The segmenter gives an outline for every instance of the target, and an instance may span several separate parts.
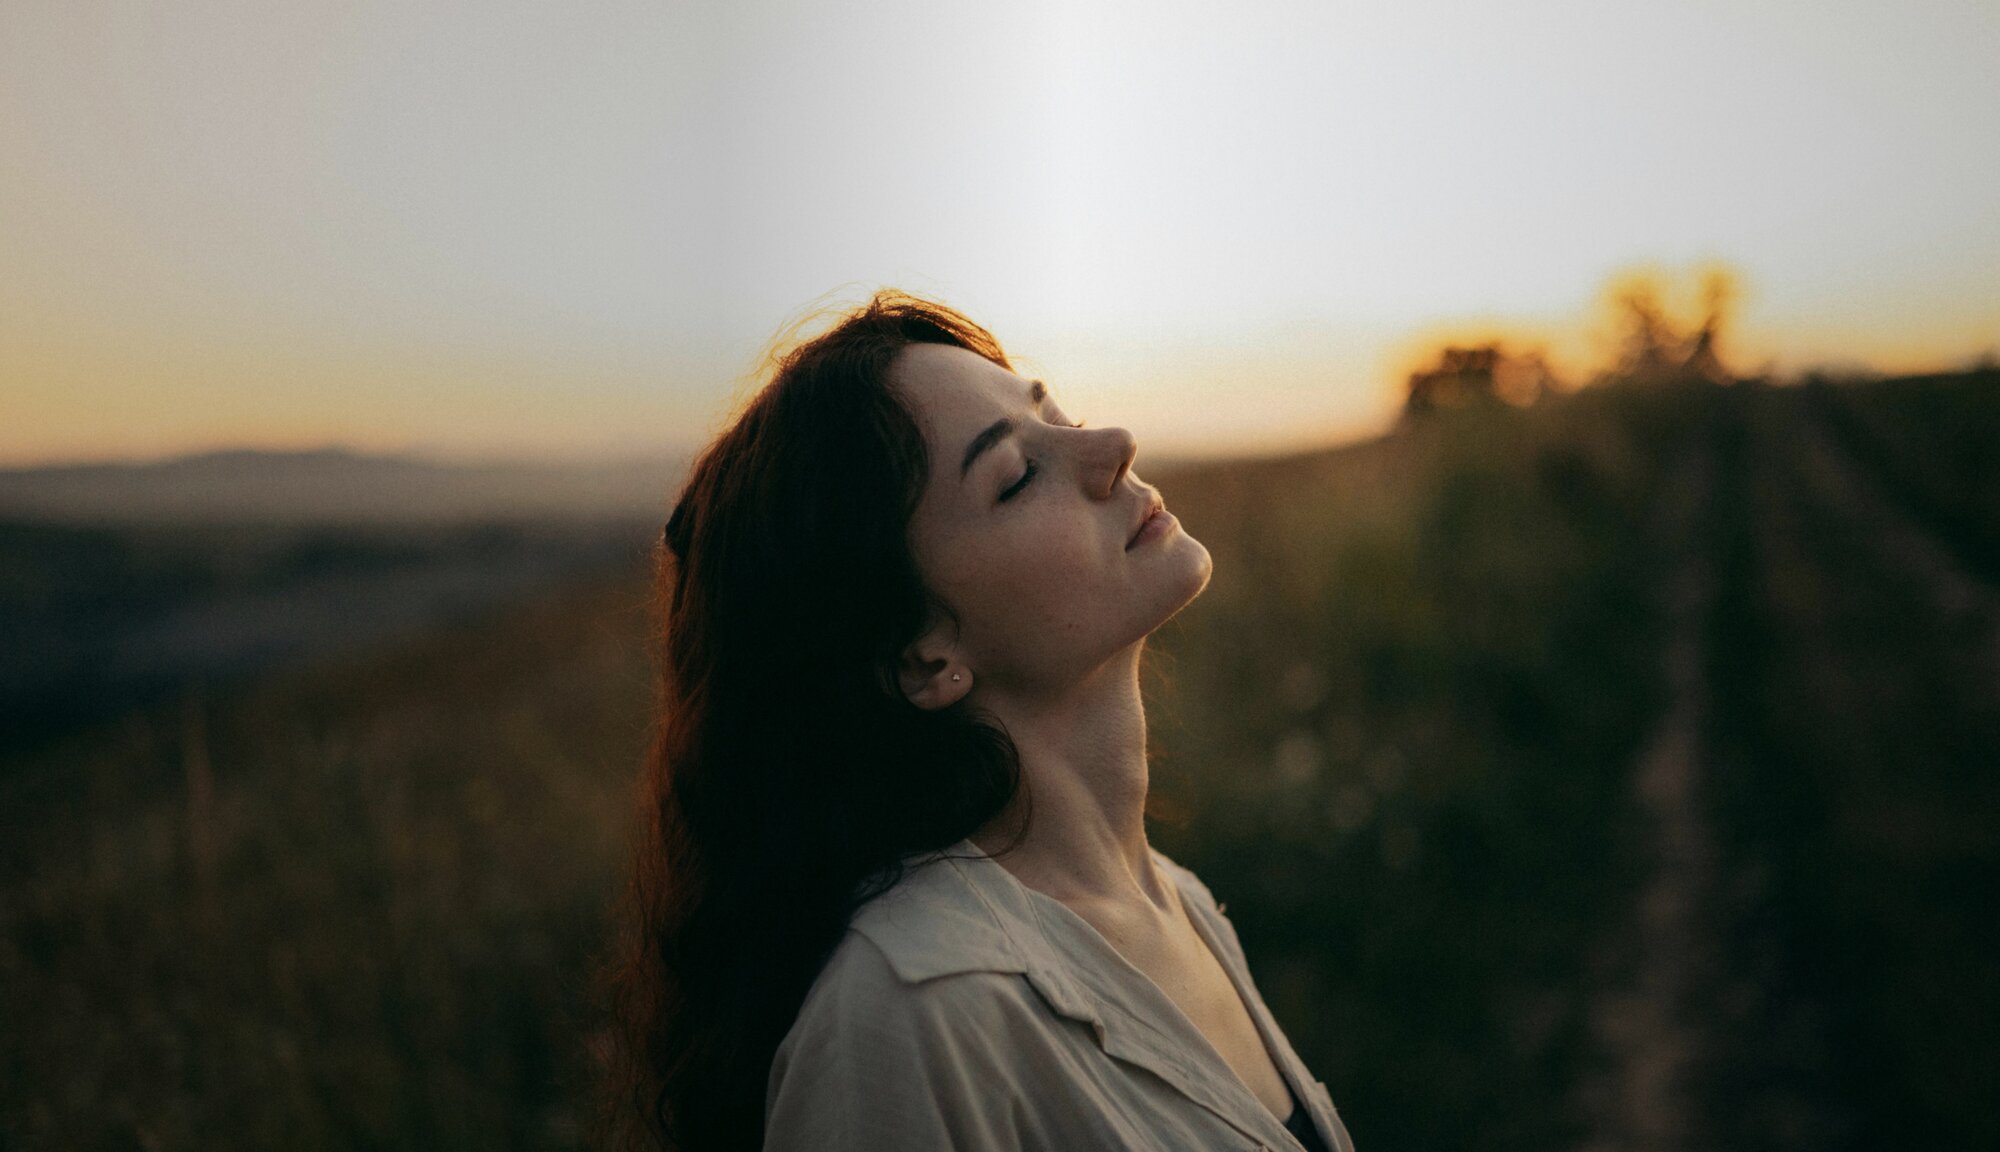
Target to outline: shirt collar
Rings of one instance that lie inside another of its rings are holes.
[[[1022,974],[1056,1014],[1085,1024],[1108,1056],[1148,1069],[1189,1099],[1217,1115],[1252,1139],[1286,1148],[1293,1141],[1280,1120],[1260,1103],[1171,999],[1113,948],[1093,926],[1056,899],[1028,888],[967,838],[937,856],[912,865],[902,881],[858,910],[853,925],[881,949],[899,979],[909,984],[971,970]],[[1238,990],[1292,1090],[1326,1128],[1304,1068],[1270,1016],[1235,953],[1235,937],[1206,887],[1190,872],[1153,848],[1154,860],[1175,883],[1190,918]]]

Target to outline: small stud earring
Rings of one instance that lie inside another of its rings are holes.
[[[961,675],[954,673],[951,678],[954,681],[961,681]]]

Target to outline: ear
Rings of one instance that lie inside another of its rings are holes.
[[[958,654],[952,629],[945,623],[935,623],[900,653],[896,673],[897,684],[905,697],[918,707],[928,711],[943,709],[964,698],[972,686],[973,676]]]

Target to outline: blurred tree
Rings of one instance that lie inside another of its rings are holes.
[[[1683,365],[1684,373],[1719,384],[1735,382],[1736,376],[1722,363],[1716,347],[1725,323],[1731,318],[1734,304],[1740,294],[1737,279],[1725,269],[1713,268],[1703,277],[1703,318]]]
[[[1435,367],[1410,374],[1404,410],[1405,417],[1440,409],[1479,404],[1505,403],[1520,407],[1530,407],[1555,388],[1555,377],[1540,352],[1512,353],[1496,342],[1470,347],[1447,346],[1441,350]]]
[[[1616,363],[1595,378],[1596,382],[1652,383],[1691,379],[1721,384],[1734,382],[1736,376],[1721,360],[1719,346],[1740,294],[1739,281],[1729,269],[1717,265],[1704,272],[1699,293],[1700,321],[1691,329],[1676,320],[1664,302],[1666,290],[1661,278],[1652,272],[1634,272],[1614,280],[1606,294],[1615,315],[1619,349]]]
[[[1692,381],[1731,385],[1742,378],[1722,360],[1725,333],[1732,322],[1741,292],[1739,276],[1727,266],[1714,264],[1701,271],[1693,307],[1671,308],[1668,277],[1650,268],[1632,269],[1613,278],[1600,294],[1612,347],[1609,363],[1585,378],[1588,384],[1644,384]],[[1503,403],[1528,408],[1562,385],[1540,351],[1512,352],[1499,340],[1465,346],[1449,345],[1440,348],[1432,365],[1409,374],[1402,417],[1407,419],[1438,410]]]

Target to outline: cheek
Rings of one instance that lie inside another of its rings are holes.
[[[1008,533],[970,567],[968,575],[977,587],[974,599],[994,621],[1016,626],[1041,627],[1064,626],[1101,612],[1106,597],[1117,590],[1119,574],[1108,561],[1103,542],[1089,522],[1045,522]]]

